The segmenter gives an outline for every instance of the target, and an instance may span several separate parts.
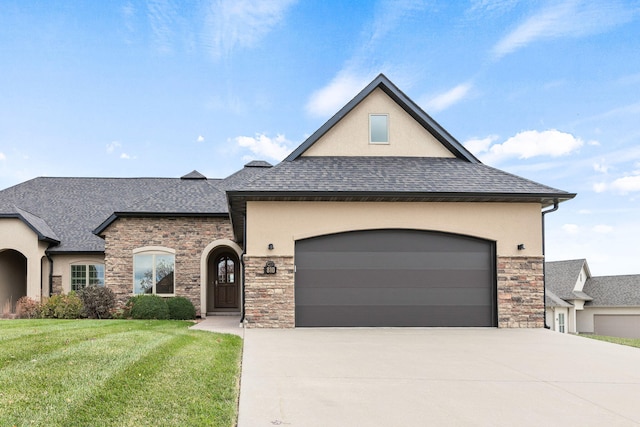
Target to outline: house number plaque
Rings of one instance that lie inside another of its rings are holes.
[[[267,261],[265,266],[264,269],[264,274],[276,274],[277,268],[275,265],[276,264],[272,261]]]

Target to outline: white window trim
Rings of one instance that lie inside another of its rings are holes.
[[[93,265],[94,266],[99,265],[103,267],[103,274],[105,271],[105,265],[106,264],[90,260],[86,261],[79,260],[81,261],[72,262],[69,266],[69,287],[70,291],[79,291],[73,289],[73,273],[72,271],[74,266],[86,266],[85,284],[83,288],[89,286],[89,266]],[[106,281],[104,276],[103,278],[103,284],[97,286],[106,286]]]
[[[374,145],[389,145],[390,143],[390,117],[388,113],[370,113],[369,116],[369,126],[368,130],[369,136],[369,144]],[[386,116],[387,120],[387,129],[386,142],[374,142],[372,141],[371,132],[371,117],[374,116]]]
[[[133,266],[132,279],[132,295],[144,295],[142,294],[135,294],[135,264],[134,260],[135,255],[163,255],[170,254],[174,255],[174,268],[173,272],[174,276],[173,287],[174,293],[169,293],[157,294],[155,291],[155,282],[153,286],[154,291],[151,295],[156,295],[162,297],[172,297],[176,296],[175,290],[176,286],[176,271],[177,269],[175,260],[175,256],[176,252],[175,249],[159,246],[147,246],[145,247],[137,248],[132,250],[132,254],[134,257],[132,257]]]

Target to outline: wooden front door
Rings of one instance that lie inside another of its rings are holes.
[[[223,253],[215,258],[214,267],[214,271],[210,272],[214,287],[214,302],[215,308],[238,308],[238,280],[239,264],[235,255],[231,253]]]

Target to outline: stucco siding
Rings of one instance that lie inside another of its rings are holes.
[[[251,202],[247,203],[247,253],[253,256],[294,255],[295,241],[300,239],[354,230],[397,228],[438,231],[460,234],[495,241],[497,256],[542,256],[540,205],[520,203],[409,203],[337,202]],[[525,250],[517,250],[518,244],[525,244]],[[274,246],[274,250],[267,250],[270,243]]]
[[[395,156],[418,157],[455,157],[424,128],[420,125],[396,103],[379,88],[374,91],[303,154],[303,156]],[[389,144],[369,144],[369,114],[389,114]]]
[[[27,296],[40,301],[42,295],[41,290],[42,286],[41,282],[42,278],[42,259],[49,244],[38,240],[36,233],[28,227],[22,220],[15,218],[2,218],[0,221],[0,251],[8,249],[12,249],[21,253],[27,260],[27,275],[26,279],[27,287]]]

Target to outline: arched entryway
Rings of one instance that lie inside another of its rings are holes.
[[[0,251],[0,313],[5,311],[14,312],[17,300],[27,295],[27,259],[23,254],[15,250],[8,249]]]
[[[203,315],[219,313],[240,313],[242,306],[242,270],[240,260],[242,250],[234,241],[223,239],[211,243],[204,251],[201,264],[202,282],[202,306],[201,310]]]

